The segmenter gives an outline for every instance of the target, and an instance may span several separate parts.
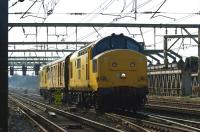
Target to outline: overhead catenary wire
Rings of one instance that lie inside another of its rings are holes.
[[[114,17],[119,17],[119,13],[118,14],[110,13],[111,14],[107,13],[100,13],[102,12],[98,13],[95,12],[90,14],[92,15],[92,14],[96,15],[100,14],[101,15],[112,15]],[[126,16],[121,17],[122,18],[126,17],[130,17],[131,16],[127,16],[126,15],[131,14],[132,16],[133,12],[132,14],[128,12],[124,12],[125,10],[120,14],[121,16],[121,14]],[[150,12],[146,11],[147,12],[137,12],[137,13],[142,15],[143,14],[152,14],[156,12]],[[174,14],[176,14],[172,12],[159,12],[161,11],[157,12],[157,13],[162,14],[160,13],[167,14],[171,14],[169,13]],[[185,14],[190,15],[193,15],[191,17],[194,15],[199,15],[198,11],[197,13],[186,13]],[[71,15],[80,15],[77,13],[73,14],[68,14]],[[84,14],[82,15],[91,15],[88,13]],[[146,2],[153,1],[151,0],[146,0],[148,1],[144,1]],[[184,18],[182,19],[189,19],[187,17],[187,16]],[[177,13],[178,14],[183,14],[185,13]],[[139,7],[137,8],[139,8],[141,4],[137,6]],[[134,1],[129,2],[133,4],[132,2]],[[127,3],[126,6],[127,7],[128,7]],[[56,12],[53,13],[56,14]],[[97,29],[96,29],[97,31],[99,30]],[[107,2],[106,4],[108,4]],[[188,17],[191,18],[189,16]],[[113,22],[112,20],[111,22]]]
[[[100,10],[96,13],[101,13],[101,12],[106,10],[106,9],[110,7],[108,6],[111,6],[115,1],[116,0],[111,0],[107,3],[106,3],[107,1],[107,0],[102,3],[105,4],[106,4],[103,8],[102,6],[101,8],[102,4],[96,9],[93,11],[91,12],[93,13],[97,10],[99,9],[100,6]],[[90,16],[92,17],[85,22],[89,21],[93,21],[91,20],[95,18],[98,16]],[[85,18],[86,20],[86,18],[88,17],[84,18],[79,22],[83,22]]]
[[[173,14],[173,13],[176,14],[189,14],[189,15],[188,19],[191,15],[191,17],[195,15],[199,15],[200,14],[199,11],[198,12],[188,13],[182,13],[168,12],[157,12],[160,13],[164,13],[168,14],[166,13]],[[148,13],[152,14],[156,12],[149,12],[145,11],[147,12],[143,12],[140,14],[150,14]],[[185,19],[183,18],[180,18],[176,19],[172,19],[174,20],[169,22],[174,22],[179,20],[180,19]],[[80,39],[84,39],[90,36],[91,35],[93,34],[91,32],[90,35],[88,35]],[[161,5],[159,4],[163,4],[163,2],[162,2],[158,4],[151,9],[156,8],[154,7]],[[151,28],[150,30],[143,33],[144,34],[152,30]],[[117,19],[118,20],[121,18],[114,18],[115,21]],[[150,0],[145,3],[147,3],[151,1],[152,0]],[[146,4],[142,4],[143,6]],[[140,7],[140,6],[141,5],[137,6]],[[187,19],[187,18],[188,17],[184,18]],[[113,22],[112,20],[111,23]],[[128,17],[130,17],[129,15]]]
[[[97,12],[99,13],[103,13],[100,11],[105,11],[107,8],[113,4],[114,1],[115,3],[115,0],[110,0],[103,8],[99,8],[101,9]],[[103,28],[101,27],[97,29],[95,29],[95,32],[90,33],[87,35],[82,37],[80,40],[84,40],[86,38],[90,36],[96,32],[97,32],[101,29]],[[90,21],[98,16],[93,16],[93,17],[88,20]]]
[[[163,2],[158,8],[155,12],[151,17],[151,19],[155,17],[156,14],[160,9],[166,2],[168,0],[164,0]]]
[[[101,11],[105,11],[108,7],[112,5],[115,0],[110,0],[107,4],[107,0],[106,0],[101,4],[99,5],[101,6],[99,6],[90,13],[86,14],[88,13],[68,13],[71,15],[85,15],[87,16],[82,19],[80,19],[82,20],[78,22],[83,22],[85,19],[89,17],[89,15],[92,15],[97,14],[93,12],[98,11],[96,10],[101,9],[97,12],[101,14]],[[92,19],[93,19],[98,16],[93,16],[88,20],[86,21],[92,21]],[[95,32],[98,32],[99,29],[96,29],[95,27]],[[77,32],[73,32],[71,35],[75,34]],[[80,28],[79,31],[81,30]],[[104,5],[106,6],[103,6]]]
[[[96,32],[92,32],[86,35],[79,39],[82,40],[83,40],[87,38]],[[137,8],[140,7],[140,8],[147,4],[151,1],[153,0],[149,0],[143,3],[138,5]],[[116,22],[115,21],[120,19],[121,16],[122,18],[121,14],[119,18],[117,18],[117,17],[113,19],[110,23]],[[104,29],[101,27],[96,30],[99,30]],[[129,2],[128,7],[130,4]],[[127,16],[130,17],[132,16]],[[130,12],[131,12],[131,11],[130,10]],[[123,15],[123,17],[124,17],[124,16]]]

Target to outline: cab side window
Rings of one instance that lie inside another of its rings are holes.
[[[70,78],[73,78],[73,66],[71,61],[70,64]]]
[[[81,60],[79,59],[77,59],[77,68],[78,70],[81,66]]]
[[[95,60],[97,59],[93,60],[93,72],[97,72],[97,60]]]

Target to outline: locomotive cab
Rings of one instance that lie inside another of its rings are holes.
[[[102,40],[95,45],[92,50],[91,70],[91,78],[90,85],[96,89],[98,97],[98,103],[102,108],[100,109],[115,108],[122,107],[126,109],[131,109],[135,111],[137,109],[144,105],[146,100],[146,96],[148,92],[147,85],[147,60],[145,56],[141,53],[143,49],[141,45],[137,42],[129,38],[122,35],[114,35],[116,36],[109,37]]]

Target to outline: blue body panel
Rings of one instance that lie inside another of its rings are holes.
[[[139,52],[143,52],[144,49],[142,45],[133,39],[128,37],[121,34],[122,35],[113,35],[106,37],[102,39],[98,42],[96,43],[92,49],[92,57],[93,57],[99,54],[108,50],[117,49],[128,49],[133,50]]]

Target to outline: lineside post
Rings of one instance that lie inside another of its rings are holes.
[[[198,90],[198,96],[200,96],[200,28],[198,28],[198,83],[199,89],[198,87],[199,92]]]
[[[7,65],[8,61],[8,1],[6,0],[0,0],[0,16],[1,20],[0,29],[0,132],[7,132],[8,130],[8,63]]]
[[[167,46],[168,48],[167,43],[167,38],[168,37],[164,36],[164,51],[163,49],[164,53],[164,63],[166,70],[168,68],[168,64],[167,53]]]

